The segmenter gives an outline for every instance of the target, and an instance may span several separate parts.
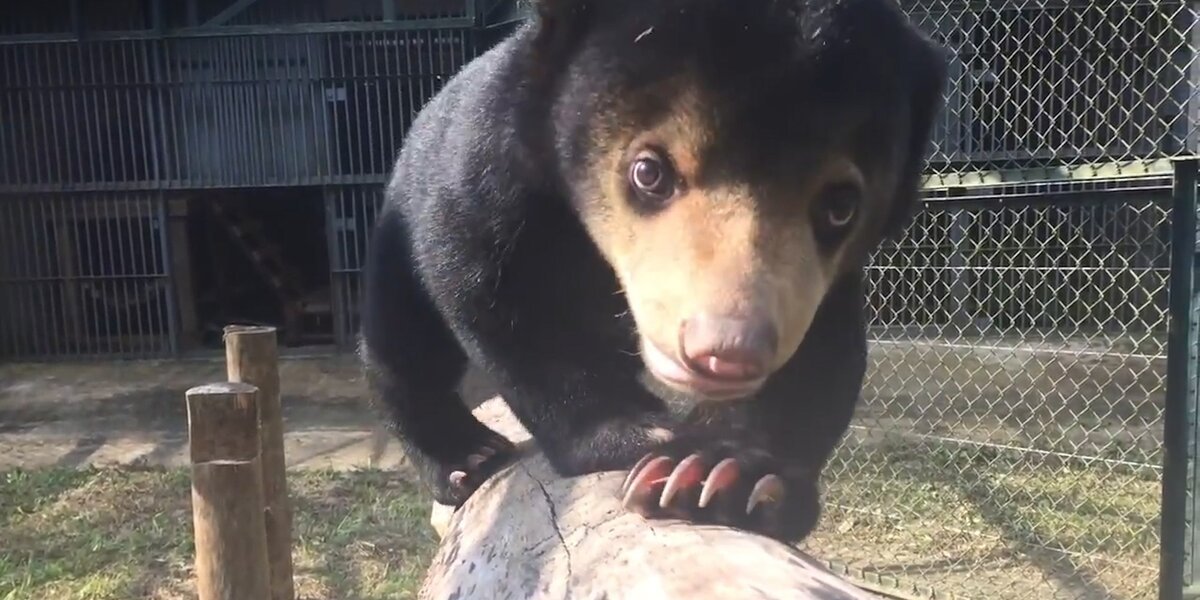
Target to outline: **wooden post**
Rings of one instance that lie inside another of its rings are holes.
[[[220,383],[195,387],[186,392],[192,472],[192,496],[198,600],[246,600],[267,598],[269,593],[266,539],[263,517],[262,478],[259,456],[257,390],[253,385],[238,383]]]
[[[248,383],[258,388],[260,454],[262,463],[263,488],[265,507],[265,522],[270,570],[271,600],[294,600],[294,592],[292,556],[292,513],[288,495],[282,421],[276,328],[265,326],[227,326],[224,330],[226,353],[227,375],[229,381]]]

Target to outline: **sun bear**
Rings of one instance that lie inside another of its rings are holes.
[[[469,363],[487,374],[555,468],[564,476],[619,469],[628,475],[621,491],[626,506],[650,518],[675,517],[739,527],[784,540],[800,540],[816,526],[820,509],[817,480],[849,425],[867,368],[863,268],[876,246],[905,227],[916,202],[946,72],[940,52],[890,0],[538,0],[531,18],[507,38],[464,66],[422,109],[404,140],[371,238],[365,267],[361,352],[373,396],[438,501],[458,506],[513,454],[513,444],[477,421],[456,392]]]

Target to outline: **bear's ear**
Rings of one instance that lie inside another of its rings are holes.
[[[525,0],[532,4],[538,28],[538,41],[543,50],[550,49],[557,49],[561,43],[570,41],[579,33],[585,22],[591,0]]]
[[[927,38],[922,37],[909,54],[911,91],[908,115],[909,122],[907,143],[901,158],[901,176],[885,228],[884,234],[890,238],[899,237],[910,223],[918,204],[931,139],[934,120],[944,107],[943,95],[948,75],[947,57],[943,49]]]

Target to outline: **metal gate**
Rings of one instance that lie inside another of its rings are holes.
[[[164,203],[155,193],[97,193],[84,195],[33,196],[17,198],[0,198],[0,324],[0,357],[25,358],[80,357],[96,355],[164,356],[175,348],[175,318],[169,254],[165,234]]]

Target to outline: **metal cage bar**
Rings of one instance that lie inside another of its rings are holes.
[[[357,32],[324,34],[114,41],[0,47],[0,115],[7,115],[6,135],[0,137],[0,193],[139,190],[381,183],[418,109],[477,52],[470,28]]]
[[[167,255],[162,199],[155,194],[103,194],[82,196],[0,198],[0,323],[0,357],[38,359],[103,356],[160,357],[172,355],[176,345],[170,282],[172,275]]]
[[[382,189],[375,186],[346,186],[327,189],[326,195],[327,228],[331,270],[336,343],[343,348],[353,347],[357,342],[357,337],[362,289],[361,272],[366,259],[367,246],[377,213],[383,201]]]

